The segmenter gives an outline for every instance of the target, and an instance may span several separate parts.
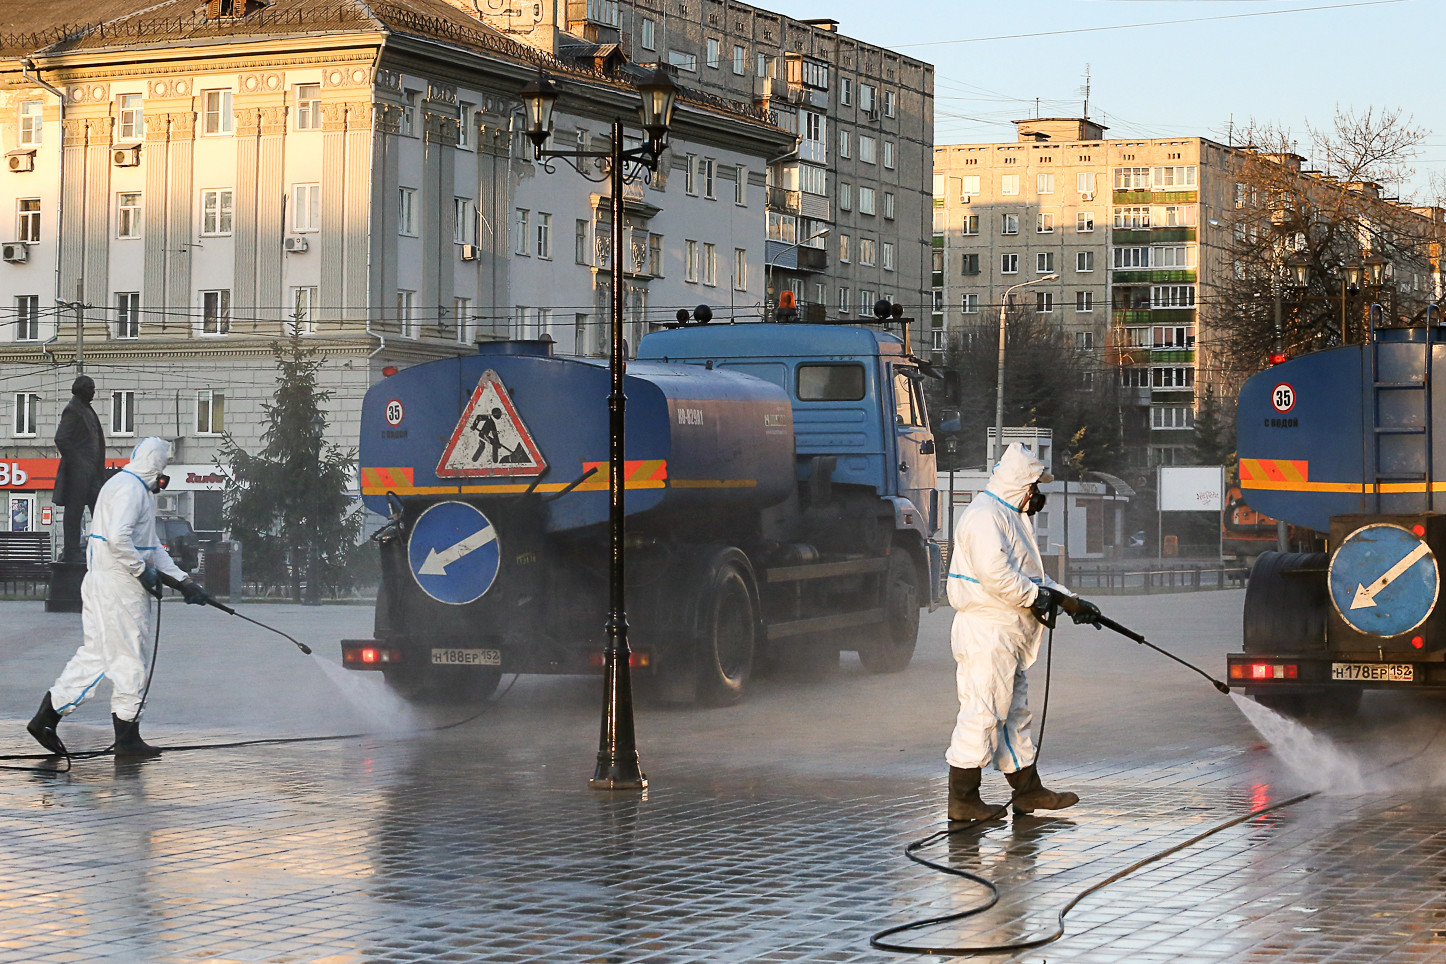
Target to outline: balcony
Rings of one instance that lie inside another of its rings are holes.
[[[1118,244],[1152,244],[1182,242],[1192,242],[1196,240],[1196,229],[1192,227],[1157,226],[1145,229],[1113,229],[1111,236],[1112,242]]]
[[[767,208],[772,211],[779,213],[783,213],[797,216],[800,212],[800,192],[795,190],[788,190],[776,187],[768,187]]]
[[[825,249],[806,246],[790,245],[779,241],[767,240],[765,248],[766,263],[776,270],[785,270],[803,272],[822,272],[828,270],[828,253]]]
[[[1193,242],[1197,240],[1197,232],[1195,227],[1186,227],[1172,226],[1170,227],[1156,227],[1152,229],[1148,240],[1155,243],[1170,242]]]
[[[832,221],[832,202],[827,198],[822,196],[800,192],[800,215],[815,220]]]
[[[754,77],[753,82],[753,99],[755,103],[776,100],[787,100],[789,92],[788,84],[781,78],[771,77]]]
[[[1113,278],[1114,284],[1149,284],[1172,283],[1195,283],[1197,273],[1193,270],[1179,269],[1163,270],[1115,271]]]
[[[1147,189],[1139,190],[1123,190],[1115,189],[1113,193],[1113,204],[1147,204],[1151,202],[1152,198],[1151,192]]]

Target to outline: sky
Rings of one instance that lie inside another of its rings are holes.
[[[755,0],[756,4],[800,19],[826,17],[840,21],[840,32],[935,64],[935,144],[1013,141],[1012,120],[1035,116],[1037,97],[1040,116],[1077,116],[1083,107],[1086,70],[1090,77],[1089,116],[1107,126],[1111,138],[1197,136],[1228,142],[1231,130],[1254,120],[1286,127],[1299,138],[1298,152],[1310,156],[1307,124],[1328,128],[1337,109],[1399,108],[1429,133],[1414,164],[1418,174],[1407,190],[1426,191],[1428,173],[1446,174],[1446,103],[1440,94],[1440,43],[1446,32],[1446,2],[1436,0],[946,0]]]

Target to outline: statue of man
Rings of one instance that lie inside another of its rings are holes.
[[[105,439],[100,421],[90,404],[95,392],[95,384],[91,377],[81,374],[72,383],[72,397],[64,410],[54,441],[61,454],[53,495],[54,503],[63,507],[64,548],[61,557],[62,562],[84,561],[81,544],[82,514],[87,507],[94,511],[100,489],[105,480]]]

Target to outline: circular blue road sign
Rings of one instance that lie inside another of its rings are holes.
[[[1385,637],[1407,633],[1419,626],[1433,611],[1439,593],[1440,575],[1437,561],[1427,544],[1414,533],[1399,525],[1380,523],[1365,526],[1348,535],[1331,559],[1328,578],[1332,603],[1344,621],[1359,632]]]
[[[495,527],[481,511],[467,503],[445,500],[424,510],[413,526],[408,543],[408,555],[410,568],[419,587],[431,598],[446,604],[461,605],[473,602],[487,592],[497,576],[500,562],[500,551]]]

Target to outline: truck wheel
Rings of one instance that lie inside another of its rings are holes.
[[[867,671],[874,673],[895,673],[904,670],[910,663],[916,644],[920,617],[918,580],[916,566],[906,551],[895,547],[890,553],[885,577],[884,594],[885,621],[858,650],[859,659]]]
[[[386,682],[396,692],[409,702],[421,705],[459,705],[477,703],[487,699],[496,691],[502,675],[500,669],[490,668],[444,671],[428,667],[420,671],[386,673]]]
[[[695,594],[692,633],[697,662],[697,702],[710,706],[724,706],[737,702],[742,696],[751,672],[755,648],[757,624],[756,594],[752,570],[745,555],[737,548],[727,548],[714,555]]]

